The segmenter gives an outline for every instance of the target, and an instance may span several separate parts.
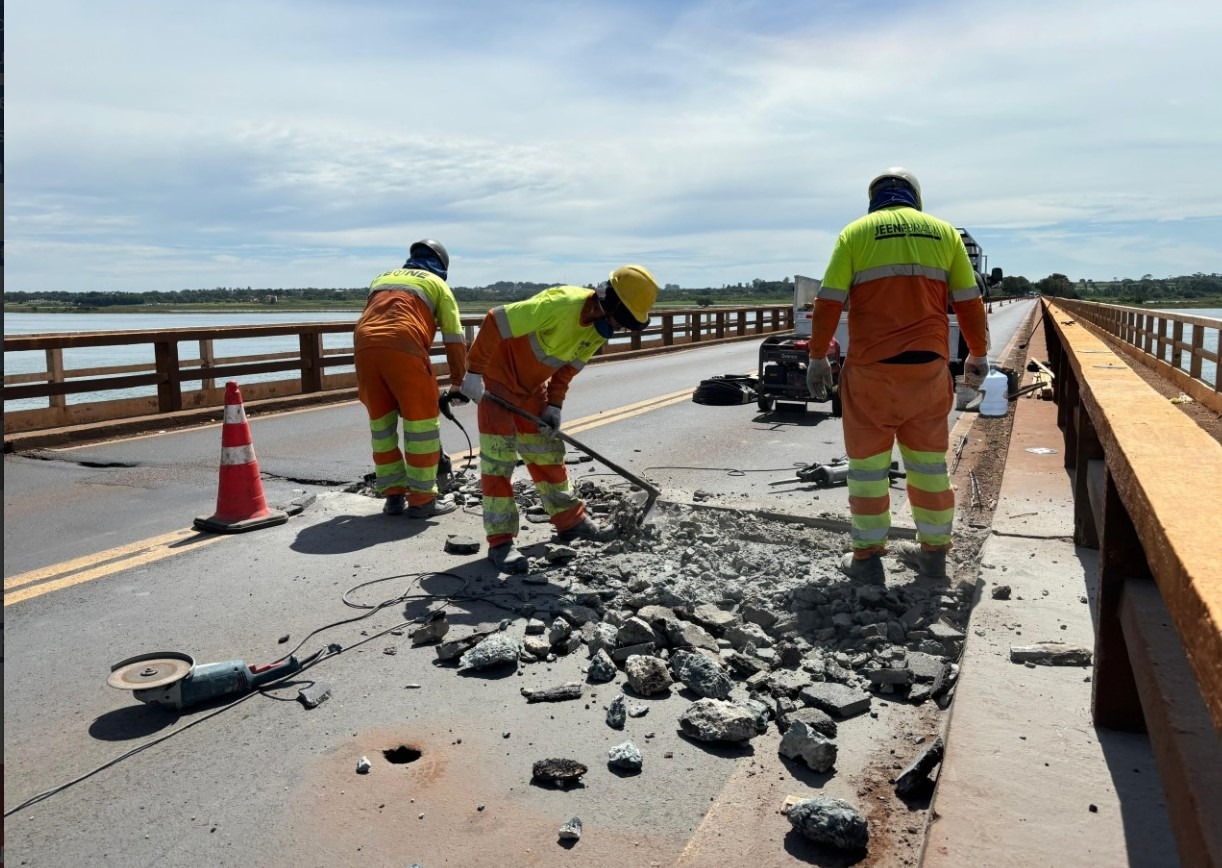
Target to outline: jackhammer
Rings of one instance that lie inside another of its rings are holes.
[[[811,464],[796,471],[797,478],[804,482],[811,482],[820,487],[831,487],[842,484],[846,484],[849,471],[848,460],[840,459],[828,464]],[[906,478],[906,473],[899,469],[899,462],[892,462],[888,475],[889,482]]]

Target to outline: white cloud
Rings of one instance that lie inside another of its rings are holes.
[[[973,230],[997,266],[1035,279],[1057,270],[1077,278],[1221,270],[1222,177],[1214,169],[1222,135],[1219,4],[1187,0],[1172,15],[1164,3],[1082,0],[995,7],[952,1],[868,11],[856,4],[764,2],[454,4],[226,2],[187,6],[142,0],[97,4],[76,0],[45,0],[10,10],[6,222],[8,287],[15,289],[165,289],[220,285],[360,285],[400,260],[409,241],[426,234],[443,239],[454,256],[453,283],[469,286],[501,279],[591,281],[622,260],[644,261],[663,281],[695,287],[821,271],[835,233],[865,208],[865,182],[882,167],[898,163],[918,171],[929,211]]]

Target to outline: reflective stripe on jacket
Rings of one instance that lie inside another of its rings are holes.
[[[444,280],[422,269],[397,269],[380,275],[371,283],[365,309],[357,325],[355,335],[355,350],[376,346],[393,346],[404,350],[403,343],[410,343],[417,351],[423,349],[426,355],[439,326],[445,344],[465,342],[457,303],[451,290]]]
[[[981,356],[986,352],[985,313],[975,275],[960,235],[950,223],[908,207],[896,206],[874,211],[848,225],[839,235],[818,293],[813,317],[812,354],[816,347],[826,347],[835,331],[843,305],[849,303],[849,364],[872,364],[908,351],[928,351],[946,358],[949,344],[948,299],[953,304],[970,351]]]

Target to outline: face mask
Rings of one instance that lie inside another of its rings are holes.
[[[614,327],[607,317],[599,317],[594,320],[593,325],[599,335],[605,339],[610,339],[614,331]]]

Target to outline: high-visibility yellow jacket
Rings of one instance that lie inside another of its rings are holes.
[[[825,273],[814,307],[810,355],[822,356],[835,332],[843,306],[848,303],[849,363],[869,365],[909,351],[928,351],[947,358],[949,341],[948,300],[953,306],[970,353],[982,356],[988,351],[986,313],[976,278],[961,237],[952,224],[904,205],[877,210],[849,224],[840,234]]]
[[[470,370],[484,374],[486,381],[501,386],[502,397],[520,399],[530,395],[546,382],[548,403],[561,407],[572,379],[606,342],[592,325],[594,291],[574,286],[559,286],[547,289],[526,300],[505,305],[489,311],[472,346],[469,361]]]
[[[454,385],[460,383],[466,371],[466,347],[457,302],[447,282],[424,269],[397,269],[382,274],[372,282],[364,311],[356,326],[354,338],[355,352],[372,347],[390,347],[427,359],[439,325],[449,365],[449,378]]]

